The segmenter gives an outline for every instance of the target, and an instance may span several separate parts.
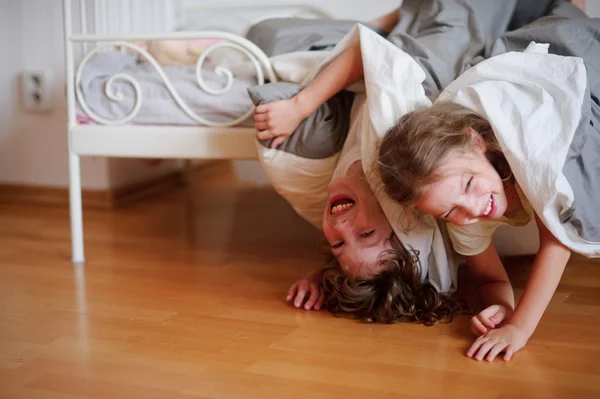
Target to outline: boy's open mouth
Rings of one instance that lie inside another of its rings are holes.
[[[350,197],[335,197],[331,200],[330,207],[330,215],[338,215],[350,210],[355,205],[355,201],[349,198]]]

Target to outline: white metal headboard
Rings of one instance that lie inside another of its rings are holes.
[[[254,67],[258,84],[263,84],[267,79],[272,82],[276,81],[276,77],[267,57],[256,45],[243,37],[246,30],[251,24],[265,18],[300,16],[308,18],[327,17],[326,13],[312,6],[283,5],[214,7],[199,6],[191,0],[63,0],[66,44],[67,81],[75,83],[74,91],[80,106],[91,119],[102,125],[121,125],[132,121],[139,111],[143,100],[143,94],[135,78],[125,73],[118,73],[108,79],[105,86],[105,94],[111,100],[117,102],[122,100],[122,94],[115,89],[114,82],[121,81],[129,84],[134,88],[135,105],[124,118],[116,120],[105,119],[94,113],[86,103],[80,86],[82,70],[91,57],[98,52],[117,47],[136,52],[154,67],[177,104],[191,119],[204,126],[223,127],[234,126],[248,118],[252,112],[250,108],[245,114],[227,122],[214,122],[193,112],[180,97],[155,59],[143,48],[136,43],[151,40],[179,40],[209,38],[222,39],[206,48],[196,62],[196,79],[200,88],[213,95],[222,95],[232,87],[234,76],[230,70],[222,66],[217,66],[214,71],[228,80],[222,89],[211,89],[204,84],[201,72],[204,62],[212,51],[221,48],[230,48],[244,54]],[[81,44],[82,60],[76,68],[74,64],[76,44]],[[70,123],[75,123],[72,117],[75,107],[75,98],[69,98]]]

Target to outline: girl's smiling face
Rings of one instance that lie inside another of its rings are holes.
[[[436,178],[422,187],[420,197],[416,204],[418,209],[454,224],[461,225],[468,225],[484,220],[501,218],[506,212],[508,206],[502,179],[487,158],[485,154],[486,146],[480,135],[471,130],[472,144],[467,151],[454,150],[450,151],[436,172]]]

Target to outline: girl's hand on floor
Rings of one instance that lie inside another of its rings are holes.
[[[263,140],[274,138],[270,148],[276,148],[288,138],[296,129],[305,117],[297,100],[297,96],[289,99],[274,102],[257,106],[254,111],[254,121],[258,139]]]
[[[472,317],[470,323],[472,332],[478,337],[487,333],[495,328],[502,323],[502,321],[508,318],[512,312],[509,309],[502,305],[491,305],[476,315]]]
[[[320,310],[324,300],[324,293],[320,286],[314,279],[312,273],[304,278],[294,283],[290,288],[285,301],[292,302],[296,308],[300,308],[304,302],[304,310]]]
[[[528,336],[517,327],[511,324],[507,324],[502,327],[493,330],[477,338],[467,352],[466,356],[478,360],[482,360],[485,358],[489,361],[494,360],[497,355],[504,351],[503,359],[506,361],[510,360],[513,354],[524,347],[528,340]]]

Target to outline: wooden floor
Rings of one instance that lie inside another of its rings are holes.
[[[321,262],[317,249],[320,237],[271,190],[220,184],[195,184],[193,189],[169,193],[117,211],[85,211],[86,265],[73,267],[69,261],[69,228],[66,208],[0,204],[0,398],[112,398],[174,399],[183,398],[312,398],[496,398],[600,398],[600,262],[574,257],[568,268],[554,300],[529,345],[509,362],[477,362],[463,356],[471,340],[466,316],[449,324],[433,327],[406,324],[368,325],[324,313],[295,310],[283,301],[290,283]],[[531,259],[510,261],[510,276],[521,288]]]

